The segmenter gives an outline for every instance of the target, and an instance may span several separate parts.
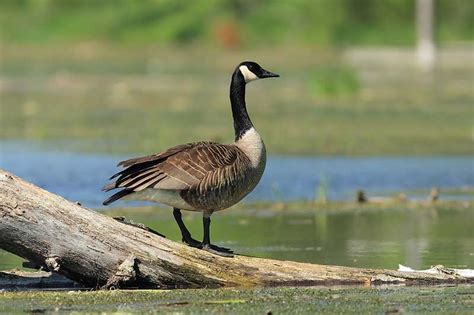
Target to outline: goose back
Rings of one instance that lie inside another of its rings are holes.
[[[111,177],[116,179],[116,181],[104,187],[104,191],[119,188],[124,189],[116,194],[122,194],[125,189],[128,199],[156,201],[188,210],[220,210],[228,207],[239,201],[255,187],[263,173],[265,158],[261,159],[264,164],[257,165],[238,145],[232,144],[225,145],[212,142],[199,142],[177,146],[158,154],[123,161],[118,164],[127,168]]]

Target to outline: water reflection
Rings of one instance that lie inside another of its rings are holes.
[[[229,247],[242,254],[255,256],[315,263],[374,268],[397,268],[399,264],[424,269],[438,264],[459,268],[474,268],[474,233],[472,227],[474,216],[472,209],[423,209],[415,210],[394,209],[367,212],[355,211],[336,214],[309,213],[279,213],[263,210],[259,212],[241,210],[237,213],[225,212],[215,215],[213,221],[212,238],[215,243]],[[149,226],[165,234],[168,238],[179,241],[179,232],[172,219],[171,211],[159,208],[156,213],[127,215],[137,221],[144,222]],[[185,213],[185,220],[196,237],[202,237],[201,216]],[[19,266],[20,260],[0,252],[0,270]]]

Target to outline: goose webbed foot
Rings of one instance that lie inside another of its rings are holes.
[[[230,249],[225,247],[220,247],[216,245],[211,244],[207,245],[209,246],[213,249],[221,252],[226,252],[233,253],[233,250]]]
[[[227,257],[233,257],[233,252],[230,248],[221,247],[211,244],[203,244],[203,243],[192,238],[183,238],[182,241],[189,246],[195,248],[202,249],[209,252],[220,256]]]
[[[214,254],[217,255],[224,257],[233,257],[233,251],[228,248],[216,246],[217,245],[208,244],[204,244],[192,238],[186,239],[183,238],[183,242],[189,246],[195,248],[201,249]]]
[[[202,249],[203,247],[203,246],[202,242],[196,240],[191,237],[187,238],[183,237],[182,240],[184,243],[191,247]]]
[[[209,244],[203,244],[202,247],[202,249],[213,254],[224,257],[234,257],[233,251],[227,248],[221,247],[215,245]]]

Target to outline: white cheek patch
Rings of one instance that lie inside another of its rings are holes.
[[[239,67],[239,69],[242,74],[244,78],[246,83],[250,82],[251,81],[259,79],[254,73],[249,70],[247,66],[243,65]]]

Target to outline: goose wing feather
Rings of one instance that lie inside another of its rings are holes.
[[[167,190],[207,189],[218,186],[227,179],[235,178],[241,165],[246,165],[236,161],[249,162],[244,153],[236,146],[231,144],[227,145],[210,142],[198,142],[177,146],[160,153],[148,156],[136,158],[120,162],[119,166],[127,167],[115,175],[110,179],[118,177],[116,181],[103,187],[104,190],[109,190],[117,188],[124,188],[128,190],[139,191],[148,188],[153,188]]]

